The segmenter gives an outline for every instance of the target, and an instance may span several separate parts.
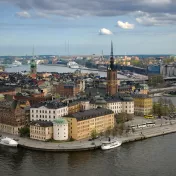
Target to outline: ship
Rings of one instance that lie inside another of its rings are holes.
[[[23,64],[20,62],[15,60],[12,64],[13,67],[21,66]]]
[[[79,69],[80,67],[79,66],[76,62],[72,61],[71,61],[67,63],[67,67],[74,69]]]

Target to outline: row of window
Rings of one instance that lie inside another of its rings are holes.
[[[55,115],[56,111],[55,110],[33,110],[32,108],[32,113],[54,113]],[[65,112],[68,110],[66,109],[61,109],[56,112],[60,112],[59,113]]]

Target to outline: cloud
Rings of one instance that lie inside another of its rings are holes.
[[[128,0],[0,0],[0,3],[3,2],[12,4],[20,8],[25,12],[30,11],[39,12],[41,13],[40,17],[45,18],[49,16],[56,16],[61,17],[61,16],[74,18],[78,17],[87,16],[114,16],[127,15],[139,11],[144,12],[150,15],[144,19],[139,16],[137,20],[140,24],[145,24],[143,21],[147,21],[147,24],[155,24],[156,16],[160,16],[164,15],[163,22],[165,24],[167,24],[169,19],[169,24],[174,24],[176,20],[169,17],[176,14],[176,0],[132,0],[134,1]],[[169,16],[164,14],[169,14]]]
[[[103,28],[99,30],[99,35],[112,35],[113,34],[109,29]]]
[[[20,12],[17,12],[16,15],[17,17],[22,18],[31,18],[31,16],[28,12],[24,11]]]
[[[156,14],[158,13],[153,13],[151,14],[139,11],[136,20],[139,24],[147,26],[156,26],[171,25],[176,24],[176,15],[174,14],[162,13]]]
[[[127,22],[118,21],[117,24],[117,26],[123,29],[134,29],[135,25],[134,27],[134,24],[131,24]]]

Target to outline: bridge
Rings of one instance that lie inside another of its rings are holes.
[[[149,90],[149,94],[152,94],[165,92],[176,91],[176,86],[172,86],[172,87],[163,88],[151,89]]]

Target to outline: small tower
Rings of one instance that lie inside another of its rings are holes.
[[[33,56],[30,63],[30,73],[31,77],[35,77],[36,79],[37,69],[37,65],[34,59],[34,46],[33,49]]]
[[[30,70],[31,74],[36,74],[37,72],[37,65],[34,59],[32,59],[30,63]]]
[[[107,94],[110,96],[114,95],[118,92],[117,77],[117,71],[116,67],[114,63],[113,48],[113,44],[111,40],[111,53],[110,60],[110,64],[107,68]]]

